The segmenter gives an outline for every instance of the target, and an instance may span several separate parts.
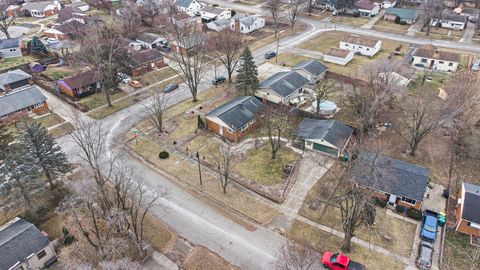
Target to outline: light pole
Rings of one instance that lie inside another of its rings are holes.
[[[202,177],[201,171],[200,158],[199,152],[197,150],[196,154],[198,165],[199,176],[200,186],[203,186]]]

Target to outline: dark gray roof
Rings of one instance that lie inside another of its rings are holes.
[[[192,0],[177,0],[176,3],[177,6],[182,6],[180,7],[188,8],[191,4],[194,1]]]
[[[429,169],[388,157],[382,154],[377,154],[372,152],[362,151],[353,162],[355,162],[352,173],[352,180],[356,181],[359,185],[374,189],[375,190],[420,201],[423,201],[428,182]]]
[[[462,213],[462,219],[464,219],[475,223],[480,224],[480,186],[472,184],[467,183],[463,183],[465,190],[465,196],[463,200],[464,201]]]
[[[236,130],[240,128],[255,118],[256,113],[262,106],[261,101],[254,97],[250,96],[239,96],[241,97],[236,97],[230,101],[222,105],[206,114],[207,117],[217,117],[234,130]]]
[[[316,60],[305,60],[296,65],[292,67],[293,70],[302,69],[314,76],[317,76],[327,71],[327,67]]]
[[[165,39],[160,35],[152,33],[140,33],[137,38],[138,41],[140,41],[151,44],[155,42],[157,39],[161,38]]]
[[[22,10],[26,10],[29,11],[33,10],[40,11],[44,11],[49,5],[53,5],[55,3],[52,1],[48,1],[40,2],[34,1],[36,2],[30,2],[26,3],[22,6]]]
[[[89,4],[83,1],[76,1],[78,2],[74,2],[65,6],[69,7],[80,7],[84,6],[89,5]]]
[[[48,100],[39,90],[38,86],[34,85],[30,85],[8,94],[0,97],[0,117],[14,112],[21,109],[26,108],[30,106]]]
[[[4,89],[4,86],[13,83],[27,79],[31,78],[32,76],[22,70],[18,69],[17,69],[10,71],[0,74],[0,89]]]
[[[42,235],[40,231],[32,224],[24,220],[25,219],[16,218],[0,230],[0,269],[8,269],[20,261],[21,261],[30,255],[38,252],[49,244],[49,241],[46,236]]]
[[[341,149],[344,147],[353,132],[353,128],[350,127],[338,121],[334,120],[319,120],[315,119],[305,118],[300,124],[297,129],[296,134],[299,137],[306,139],[323,140]]]
[[[464,15],[458,14],[450,10],[444,10],[441,14],[440,19],[442,19],[457,22],[461,22],[466,23],[468,19],[468,17]]]
[[[0,49],[15,48],[20,46],[20,42],[21,42],[19,38],[12,38],[10,39],[0,40]]]
[[[417,15],[417,11],[414,9],[399,8],[393,7],[389,7],[388,9],[387,7],[385,14],[390,15],[394,15],[399,17],[404,20],[412,20],[416,19]]]
[[[289,71],[287,72],[280,72],[275,74],[263,81],[259,84],[259,88],[262,89],[269,88],[282,97],[286,97],[304,86],[308,83],[308,79],[305,78],[296,71]]]

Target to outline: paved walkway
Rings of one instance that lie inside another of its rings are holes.
[[[467,23],[467,25],[464,31],[464,35],[463,36],[459,41],[461,42],[468,43],[472,43],[472,40],[475,34],[475,25],[471,23]]]
[[[365,24],[361,26],[361,28],[366,29],[371,29],[378,21],[384,17],[385,11],[386,10],[381,10],[376,16],[371,19],[370,20],[370,21]]]
[[[47,101],[50,108],[52,112],[58,115],[65,120],[69,122],[73,122],[73,119],[77,116],[79,116],[83,118],[90,119],[92,119],[85,114],[75,109],[70,105],[65,102],[59,98],[55,95],[46,90],[41,88],[41,91],[44,96],[47,97]]]
[[[178,265],[177,265],[167,257],[161,253],[154,251],[152,255],[151,254],[151,259],[144,264],[142,268],[142,269],[155,270],[177,270],[179,269]]]

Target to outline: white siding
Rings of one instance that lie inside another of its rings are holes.
[[[341,49],[345,49],[363,55],[371,57],[375,55],[381,48],[381,43],[383,42],[379,41],[377,42],[374,47],[371,47],[349,43],[341,41],[340,43],[340,47]]]
[[[430,69],[446,72],[455,72],[458,68],[459,63],[458,62],[454,62],[442,60],[424,58],[415,56],[414,55],[412,65],[415,66],[421,66],[427,68],[432,68]]]
[[[349,63],[353,58],[353,52],[352,52],[348,54],[346,58],[337,57],[329,55],[324,55],[324,59],[322,59],[326,62],[329,62],[341,65],[345,65]]]

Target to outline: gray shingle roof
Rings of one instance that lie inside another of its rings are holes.
[[[0,97],[0,117],[4,116],[35,104],[40,103],[47,100],[47,99],[40,91],[38,86],[34,85],[31,85],[16,91]]]
[[[188,8],[191,4],[194,1],[192,0],[177,0],[176,3],[177,6],[182,6],[180,7]]]
[[[377,154],[372,152],[362,151],[354,162],[355,162],[352,173],[352,180],[356,181],[359,185],[398,196],[402,196],[419,201],[423,201],[428,182],[429,169],[388,157],[382,154]]]
[[[262,106],[261,101],[254,97],[250,96],[240,96],[242,97],[237,97],[213,110],[206,114],[207,117],[217,117],[234,130],[236,130],[240,128],[255,118],[256,113]]]
[[[300,69],[304,70],[312,75],[316,77],[317,76],[325,72],[328,68],[324,65],[319,62],[320,61],[314,60],[305,60],[307,61],[303,61],[296,65],[291,68],[294,70]]]
[[[0,40],[0,49],[16,48],[20,46],[20,39],[18,38],[12,38],[10,39]]]
[[[414,9],[407,9],[403,8],[389,7],[388,9],[387,7],[385,14],[389,15],[393,15],[397,16],[401,19],[406,20],[412,20],[416,19],[417,15],[417,11]]]
[[[49,240],[32,224],[23,219],[17,218],[16,220],[12,220],[12,223],[0,230],[0,252],[1,256],[0,261],[0,269],[8,269],[14,265],[19,261],[21,261],[30,255],[38,252],[49,244]]]
[[[157,34],[151,33],[140,33],[137,38],[138,41],[140,41],[151,44],[155,42],[157,39],[162,38],[162,36]]]
[[[465,190],[465,194],[463,207],[462,214],[462,219],[464,219],[475,223],[480,224],[480,186],[472,184],[467,183],[463,183]]]
[[[286,72],[280,72],[275,74],[263,81],[259,84],[259,88],[262,89],[269,88],[282,97],[286,97],[306,85],[309,81],[297,72],[295,71],[290,71]]]
[[[353,132],[353,128],[350,127],[338,121],[334,120],[319,120],[315,119],[305,118],[300,124],[297,129],[296,135],[304,139],[308,139],[323,140],[341,149],[344,147]]]
[[[10,71],[0,74],[0,89],[4,89],[4,86],[13,83],[27,79],[31,78],[32,76],[22,70],[18,69]]]
[[[49,1],[42,2],[38,2],[34,1],[36,2],[29,2],[23,5],[22,10],[32,11],[30,10],[44,11],[47,7],[48,6],[53,4],[53,2]]]
[[[257,21],[257,17],[255,16],[246,16],[248,17],[244,17],[238,20],[241,22],[241,23],[247,26],[251,26]]]

